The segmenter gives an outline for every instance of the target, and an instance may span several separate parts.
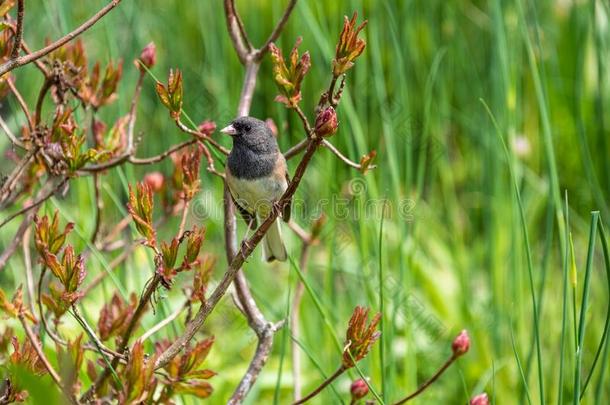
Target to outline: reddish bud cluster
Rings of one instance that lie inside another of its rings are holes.
[[[134,192],[130,185],[129,190],[129,203],[127,204],[127,208],[135,223],[136,228],[141,235],[146,239],[146,244],[150,246],[156,246],[156,232],[154,228],[152,216],[153,208],[153,198],[151,188],[145,183],[138,183]]]
[[[368,324],[369,309],[357,306],[354,311],[350,320],[346,334],[345,346],[342,363],[344,367],[349,368],[353,367],[356,363],[365,357],[379,337],[381,333],[376,330],[381,318],[381,313],[376,314]]]
[[[358,36],[360,32],[367,24],[367,19],[357,27],[356,26],[357,12],[354,12],[352,19],[350,21],[346,15],[344,18],[344,25],[338,42],[336,48],[336,53],[335,58],[332,63],[333,69],[333,75],[337,77],[344,73],[352,67],[356,58],[361,55],[366,45],[366,42]]]
[[[332,135],[337,132],[338,126],[338,122],[336,112],[334,108],[331,106],[323,110],[318,114],[316,118],[314,130],[317,135],[327,137]]]
[[[179,119],[182,111],[183,95],[183,85],[181,70],[178,69],[174,70],[170,70],[167,86],[159,82],[156,83],[156,91],[163,105],[169,109],[171,117],[175,120]]]
[[[98,322],[98,329],[100,333],[100,338],[105,341],[115,336],[120,336],[128,326],[137,306],[138,298],[133,292],[129,298],[129,302],[126,302],[116,291],[113,295],[111,300],[103,306],[100,312],[100,316]]]
[[[273,63],[274,79],[281,93],[276,97],[276,101],[280,102],[291,108],[297,106],[301,99],[301,86],[303,79],[311,66],[311,62],[309,52],[305,52],[299,59],[298,47],[301,43],[302,39],[298,37],[289,57],[289,65],[287,65],[281,50],[274,44],[270,44],[270,51]]]

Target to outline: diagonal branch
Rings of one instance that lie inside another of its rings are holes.
[[[188,323],[183,334],[174,341],[157,359],[155,363],[155,369],[165,366],[173,358],[185,347],[204,323],[208,316],[216,306],[227,290],[235,278],[246,258],[248,258],[277,218],[279,214],[290,201],[296,191],[309,164],[321,140],[315,137],[305,152],[301,161],[297,167],[295,174],[286,191],[279,201],[275,204],[275,208],[269,217],[264,221],[250,238],[241,247],[229,265],[223,277],[208,299],[202,304],[194,318]]]
[[[15,59],[18,57],[22,42],[23,31],[24,9],[24,4],[25,0],[18,0],[17,11],[17,24],[16,29],[13,46],[11,53],[10,59]]]
[[[254,56],[256,60],[260,60],[265,54],[268,50],[271,43],[275,42],[283,30],[298,0],[290,0],[290,1],[283,14],[279,21],[267,40],[261,48],[256,52]]]
[[[28,64],[41,58],[67,43],[90,28],[104,16],[121,2],[121,0],[113,0],[83,24],[68,34],[45,47],[37,51],[9,60],[1,65],[0,66],[0,76],[18,67]]]

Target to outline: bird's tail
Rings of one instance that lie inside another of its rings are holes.
[[[265,260],[269,262],[276,260],[281,261],[286,261],[287,257],[286,249],[282,238],[281,229],[281,224],[277,219],[271,227],[270,227],[265,235],[263,245],[263,255]]]

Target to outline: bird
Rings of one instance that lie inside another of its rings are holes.
[[[253,117],[244,116],[235,119],[219,132],[232,136],[233,147],[230,151],[225,169],[225,178],[233,201],[250,229],[256,229],[258,219],[264,221],[272,212],[274,205],[281,197],[288,187],[289,177],[285,158],[279,149],[276,138],[267,124],[263,121]],[[282,237],[279,217],[268,230],[263,239],[263,258],[270,262],[275,261],[286,261],[287,253]],[[290,218],[290,202],[282,207],[281,218],[287,223]]]

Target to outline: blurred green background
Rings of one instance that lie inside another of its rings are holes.
[[[337,368],[341,357],[333,333],[341,340],[355,304],[379,310],[383,299],[383,338],[359,367],[388,404],[413,390],[448,357],[452,338],[464,327],[471,333],[472,349],[415,403],[466,403],[472,395],[485,391],[499,404],[548,402],[572,401],[576,350],[573,311],[579,315],[589,240],[590,211],[599,209],[602,220],[609,221],[610,173],[608,5],[607,1],[529,0],[494,1],[362,0],[328,2],[300,0],[278,44],[287,53],[298,36],[304,37],[300,50],[310,50],[313,65],[304,82],[302,107],[309,116],[330,78],[330,63],[344,16],[356,11],[367,19],[367,48],[348,75],[344,97],[338,109],[340,130],[331,141],[354,160],[375,148],[378,168],[363,176],[323,149],[316,155],[296,196],[300,205],[296,219],[306,229],[321,210],[329,216],[320,244],[313,248],[307,279],[329,319],[332,333],[307,291],[301,307],[301,335],[296,337],[302,349],[304,391],[308,392]],[[99,112],[108,124],[127,113],[138,72],[131,62],[148,42],[155,41],[159,58],[153,73],[164,81],[170,68],[184,70],[185,110],[196,123],[211,118],[221,127],[234,117],[244,72],[228,39],[221,1],[126,1],[82,36],[90,62],[126,61],[117,102]],[[212,404],[225,402],[246,370],[257,341],[227,295],[200,333],[218,338],[206,364],[220,374],[213,378]],[[42,46],[44,39],[62,36],[106,3],[100,0],[78,1],[27,2],[24,37],[34,49]],[[269,320],[285,319],[298,277],[289,264],[267,265],[255,254],[244,267],[256,299]],[[147,76],[135,128],[142,136],[137,156],[150,156],[184,140],[154,93],[154,80]],[[292,398],[290,329],[284,328],[276,336],[273,352],[246,403],[288,403]],[[588,375],[605,328],[609,293],[600,242],[593,252],[583,360],[583,380]],[[276,121],[282,150],[298,142],[304,135],[297,117],[273,99],[277,93],[268,56],[262,65],[250,115]],[[202,171],[202,194],[187,223],[204,223],[208,230],[205,251],[219,256],[214,279],[218,281],[225,266],[222,238],[221,184],[218,179]],[[117,289],[140,292],[153,270],[152,257],[140,247],[131,259],[82,302],[82,309],[93,323],[102,304]],[[64,219],[78,223],[69,241],[82,251],[93,227],[94,209],[92,178],[74,180],[67,197],[46,202],[44,212],[59,209]],[[171,174],[171,161],[151,167],[121,167],[103,177],[104,229],[108,229],[125,215],[126,189],[154,169]],[[264,42],[287,1],[236,2],[254,45]],[[602,351],[583,403],[605,403],[610,397],[607,351]],[[172,291],[163,292],[156,315],[149,311],[142,325],[148,328],[182,304],[180,284],[191,283],[191,275],[182,273]],[[359,375],[350,371],[311,403],[349,403],[349,383]],[[43,80],[32,65],[16,71],[17,85],[31,104]],[[24,281],[22,255],[16,255],[0,275],[0,284],[8,292]],[[563,222],[568,211],[577,282],[564,289],[566,232]],[[10,96],[0,112],[13,128],[23,124],[19,108]],[[87,262],[88,280],[100,272],[113,256],[93,255]],[[530,241],[526,244],[509,164],[514,168]],[[298,261],[301,242],[285,227],[290,257]],[[19,220],[0,230],[0,249],[10,242]],[[178,321],[160,334],[173,339],[184,326]],[[178,229],[179,217],[164,226],[167,239]],[[61,328],[68,336],[79,328],[68,321]],[[539,316],[536,323],[531,300],[532,284]],[[536,357],[535,336],[539,330],[541,358]],[[563,319],[566,331],[564,351],[560,349]],[[564,361],[563,384],[559,387],[560,358]],[[528,273],[527,246],[531,251],[531,282]],[[499,133],[509,147],[507,160]],[[569,211],[564,208],[564,191],[569,197]],[[6,137],[0,137],[3,149],[9,148]],[[184,397],[177,400],[196,404],[195,399]],[[224,146],[231,144],[216,133]]]

